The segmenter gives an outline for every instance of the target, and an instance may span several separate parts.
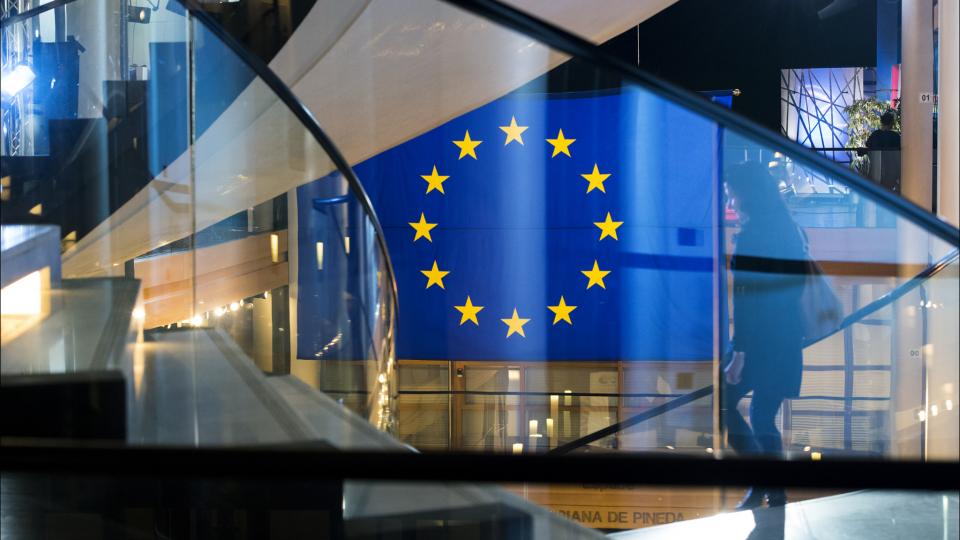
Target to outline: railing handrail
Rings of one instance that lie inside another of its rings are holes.
[[[77,0],[53,0],[47,3],[20,13],[5,16],[0,21],[0,28],[5,28],[9,25],[17,22],[35,17],[48,11],[71,3]]]
[[[960,245],[960,229],[941,220],[923,208],[829,160],[808,148],[710,101],[698,93],[670,83],[616,57],[594,44],[561,28],[518,9],[494,0],[442,0],[464,10],[532,38],[556,50],[587,61],[616,73],[648,90],[726,127],[732,127],[775,150],[788,151],[793,159],[833,175],[912,218],[925,229],[956,247]]]
[[[892,303],[919,286],[925,281],[960,259],[960,252],[954,250],[906,282],[886,294],[848,315],[833,331],[816,339],[805,341],[802,348],[806,348],[827,338],[853,325]],[[548,451],[547,453],[563,454],[619,432],[638,424],[667,413],[679,407],[711,394],[715,387],[711,384],[619,422]]]
[[[709,395],[713,392],[713,385],[709,385],[667,402],[602,429],[547,451],[548,454],[565,454],[573,450],[648,420],[660,416],[696,400]]]
[[[199,21],[224,44],[262,81],[272,90],[275,95],[301,123],[328,155],[336,168],[342,174],[370,220],[376,232],[377,242],[384,258],[388,281],[392,289],[395,313],[399,313],[396,279],[382,227],[369,197],[352,168],[343,155],[323,130],[313,115],[285,83],[268,67],[264,61],[249,51],[232,36],[204,10],[198,0],[175,0],[183,5],[195,19]],[[37,16],[52,9],[70,4],[78,0],[54,0],[46,4],[22,13],[7,16],[0,20],[0,28],[5,28],[11,24]]]
[[[204,10],[198,0],[176,0],[184,5],[196,19],[200,22],[246,64],[256,76],[266,84],[297,118],[323,149],[347,182],[351,190],[357,198],[375,230],[377,242],[384,260],[388,282],[391,289],[394,308],[394,323],[399,325],[396,315],[399,311],[399,301],[395,274],[382,227],[369,197],[348,161],[321,127],[315,117],[293,92],[265,62],[248,50],[233,37]]]

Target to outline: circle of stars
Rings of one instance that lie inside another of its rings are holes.
[[[606,195],[605,183],[613,174],[609,172],[601,172],[599,164],[594,162],[592,171],[580,175],[587,183],[586,194],[596,191]],[[460,313],[460,327],[469,322],[476,326],[480,324],[478,315],[486,306],[474,304],[469,293],[463,305],[453,305],[454,309]],[[552,326],[562,322],[572,326],[573,322],[571,315],[579,306],[567,304],[565,296],[561,294],[557,304],[545,306],[554,315]],[[552,147],[551,160],[562,155],[572,159],[571,148],[576,139],[567,137],[560,128],[556,136],[544,140]],[[516,117],[512,116],[508,125],[498,127],[506,136],[504,143],[505,147],[515,142],[520,146],[524,146],[523,134],[530,128],[518,124]],[[601,269],[599,261],[595,259],[592,268],[580,271],[587,279],[586,290],[596,287],[606,290],[604,279],[613,271]],[[465,130],[463,139],[451,141],[459,150],[458,160],[468,157],[478,160],[477,147],[484,141],[472,139],[469,130]],[[520,316],[515,306],[510,317],[499,319],[507,326],[506,339],[516,334],[526,338],[524,327],[532,318]],[[604,220],[592,222],[600,231],[598,242],[608,238],[618,241],[617,230],[624,222],[614,220],[608,211]],[[422,211],[418,221],[408,222],[415,232],[413,243],[423,239],[432,244],[431,232],[439,224],[429,222]],[[427,183],[425,196],[435,191],[445,196],[444,184],[451,176],[439,174],[435,164],[431,172],[420,177]],[[445,290],[443,279],[450,274],[450,270],[441,270],[435,259],[431,268],[420,272],[427,278],[426,289],[436,286]]]

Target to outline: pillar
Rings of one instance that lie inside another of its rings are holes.
[[[960,116],[960,90],[958,90],[958,66],[960,62],[958,51],[958,34],[960,34],[960,3],[956,0],[941,0],[938,5],[939,17],[939,86],[937,90],[939,99],[938,132],[938,209],[940,217],[955,225],[960,224],[960,189],[958,185],[960,181]]]
[[[920,94],[933,92],[933,0],[902,0],[902,58],[901,81],[902,133],[902,175],[901,186],[903,195],[920,206],[929,210],[933,210],[933,106],[932,101],[921,103]]]

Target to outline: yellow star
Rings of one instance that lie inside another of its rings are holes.
[[[434,285],[439,285],[441,289],[445,289],[442,279],[450,272],[448,271],[442,271],[438,269],[437,261],[434,261],[432,268],[433,269],[420,271],[429,279],[425,288],[429,288]]]
[[[462,314],[460,322],[460,326],[469,320],[473,322],[475,325],[480,326],[477,317],[477,313],[482,310],[485,306],[475,306],[472,302],[470,297],[468,294],[465,304],[461,306],[453,306]]]
[[[428,187],[426,193],[429,193],[434,190],[438,190],[441,194],[445,194],[443,187],[443,182],[447,180],[449,176],[438,175],[436,166],[434,164],[432,172],[430,175],[421,175],[421,178],[428,182]]]
[[[465,133],[464,139],[459,141],[453,141],[453,143],[460,148],[460,152],[458,160],[468,155],[472,157],[476,160],[477,156],[475,152],[476,147],[484,141],[477,140],[471,140],[468,129]]]
[[[512,141],[516,141],[523,145],[524,143],[522,139],[522,133],[528,129],[528,126],[519,126],[516,121],[515,117],[512,117],[511,122],[509,126],[500,126],[500,129],[506,133],[507,137],[505,142],[505,146],[509,144]]]
[[[517,309],[514,308],[512,318],[506,319],[501,319],[508,327],[508,332],[506,337],[508,338],[515,333],[519,333],[523,337],[525,337],[523,326],[531,319],[521,318],[518,317]]]
[[[589,182],[587,193],[590,193],[593,189],[598,189],[602,192],[605,193],[604,181],[612,175],[609,173],[600,174],[597,163],[595,164],[592,173],[586,174],[581,174],[581,176]]]
[[[569,314],[578,307],[576,306],[571,306],[566,304],[563,296],[561,296],[559,304],[555,306],[547,306],[548,309],[552,311],[555,315],[553,322],[553,326],[562,320],[567,322],[568,324],[572,325],[572,321]]]
[[[606,219],[604,222],[593,222],[602,232],[599,240],[602,240],[607,237],[611,237],[615,240],[619,240],[616,231],[623,223],[622,221],[612,221],[610,212],[607,212]]]
[[[425,238],[432,243],[432,239],[430,231],[438,225],[435,223],[430,223],[426,222],[424,213],[421,213],[419,222],[409,222],[409,224],[416,232],[415,237],[413,241],[415,242],[422,237]]]
[[[596,260],[591,270],[580,271],[589,278],[587,289],[588,289],[595,285],[599,285],[600,287],[605,289],[605,285],[603,281],[603,278],[608,275],[611,271],[601,270],[600,269]]]
[[[553,152],[551,157],[556,157],[559,153],[563,153],[569,157],[572,157],[569,150],[569,146],[577,139],[565,139],[562,129],[560,129],[557,138],[553,139],[546,139],[547,142],[553,146]]]

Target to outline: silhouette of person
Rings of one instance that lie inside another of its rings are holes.
[[[798,396],[802,374],[802,351],[801,296],[805,280],[806,262],[805,240],[781,198],[777,181],[770,175],[766,166],[758,163],[745,163],[728,168],[725,179],[731,202],[739,215],[741,228],[736,238],[731,265],[733,276],[733,335],[729,357],[725,365],[721,407],[730,445],[740,454],[778,456],[782,455],[782,438],[775,421],[783,399]],[[739,505],[739,509],[755,508],[763,504],[764,497],[771,507],[785,504],[784,490],[751,488]],[[737,409],[738,404],[750,391],[749,426]]]
[[[895,119],[895,113],[892,111],[887,111],[882,114],[880,119],[881,125],[880,129],[873,131],[865,143],[867,150],[899,150],[901,146],[901,137],[899,133],[893,130]]]
[[[900,134],[893,130],[895,115],[895,111],[887,111],[881,117],[881,128],[872,132],[866,142],[866,150],[858,150],[858,155],[869,155],[867,176],[894,193],[899,193],[900,189],[901,155],[900,157],[901,138]]]

